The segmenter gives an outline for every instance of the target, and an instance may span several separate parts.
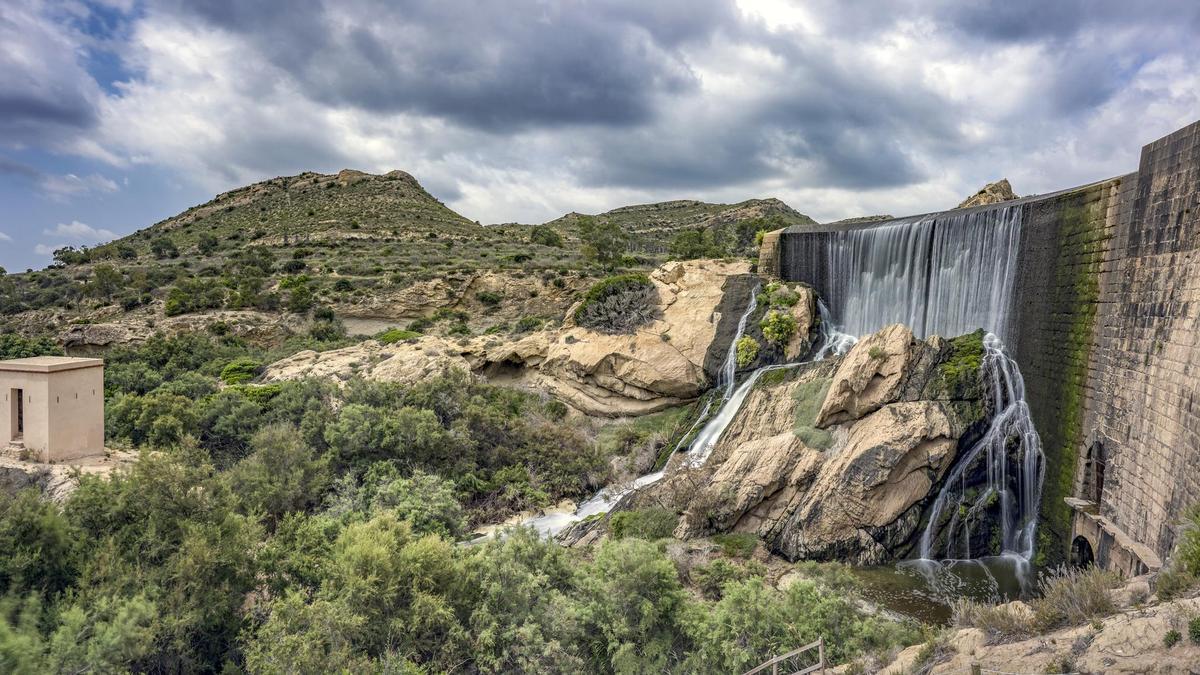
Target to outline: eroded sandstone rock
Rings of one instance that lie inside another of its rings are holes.
[[[708,383],[705,362],[722,322],[737,321],[718,312],[729,280],[749,273],[747,263],[704,260],[668,263],[649,275],[654,285],[655,320],[629,334],[606,334],[566,323],[562,328],[545,330],[511,341],[485,336],[459,341],[427,336],[389,346],[372,341],[326,353],[303,352],[268,366],[263,377],[268,381],[314,376],[346,380],[356,374],[373,380],[411,382],[454,368],[485,373],[501,381],[507,380],[548,392],[586,414],[611,417],[644,414],[682,403],[700,394]]]
[[[983,421],[981,401],[954,396],[982,397],[982,387],[966,385],[966,380],[980,380],[978,367],[968,373],[957,367],[954,387],[947,387],[944,371],[970,340],[913,340],[906,327],[892,326],[866,338],[847,356],[768,373],[749,395],[702,467],[669,466],[666,478],[635,496],[628,506],[674,508],[682,513],[674,535],[686,539],[730,531],[754,532],[770,549],[790,559],[831,559],[868,564],[903,556],[912,546],[923,512],[958,455],[960,439]]]

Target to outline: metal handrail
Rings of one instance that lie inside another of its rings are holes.
[[[803,675],[819,671],[824,674],[827,665],[825,655],[825,643],[822,636],[818,640],[785,654],[775,657],[748,671],[743,675],[753,675],[764,671],[770,666],[772,675],[779,675],[779,664],[814,648],[818,649],[818,663],[803,670],[796,671],[791,675]]]

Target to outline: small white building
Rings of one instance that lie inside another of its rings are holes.
[[[0,361],[0,395],[3,407],[0,411],[0,447],[9,446],[24,448],[26,456],[41,462],[64,462],[104,453],[104,390],[103,363],[102,359],[43,356],[39,357]]]

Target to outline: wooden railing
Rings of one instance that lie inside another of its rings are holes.
[[[790,671],[790,675],[802,675],[817,672],[824,673],[827,666],[825,654],[825,644],[823,637],[814,642],[787,653],[771,659],[744,674],[745,675],[752,675],[765,672],[769,668],[772,675],[779,675],[781,665],[811,650],[816,649],[818,658],[817,663],[804,669]]]

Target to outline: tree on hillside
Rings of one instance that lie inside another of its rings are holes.
[[[87,287],[89,293],[95,297],[110,301],[124,286],[124,275],[111,264],[100,264],[93,269],[92,278]]]
[[[728,253],[720,232],[705,228],[697,228],[683,231],[675,235],[670,243],[669,250],[672,258],[678,260],[687,260],[701,258],[718,258],[725,257]]]
[[[588,258],[597,262],[606,267],[612,268],[625,252],[628,246],[628,236],[619,225],[607,220],[598,220],[592,217],[584,216],[579,219],[579,227],[583,254]]]

